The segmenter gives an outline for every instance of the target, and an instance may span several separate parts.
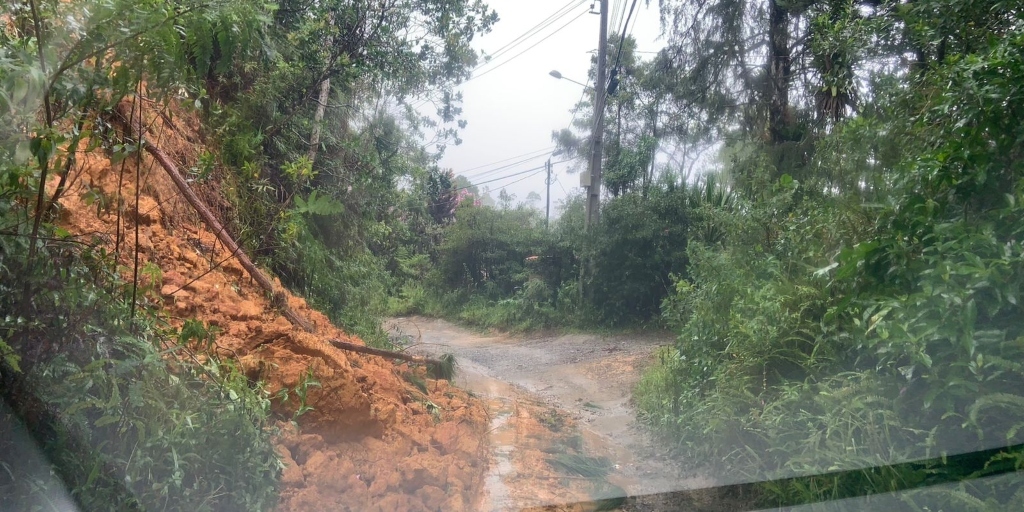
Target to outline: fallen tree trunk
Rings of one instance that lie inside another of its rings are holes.
[[[275,287],[273,283],[263,272],[258,269],[228,233],[205,204],[191,189],[169,157],[154,145],[146,143],[142,146],[152,155],[169,176],[179,191],[196,211],[203,221],[238,261],[258,285],[271,295],[273,303],[290,322],[308,332],[313,332],[314,328],[308,321],[300,316],[288,306],[285,293]],[[117,108],[117,113],[128,134],[141,141],[145,131],[140,119],[134,119],[123,111],[127,102],[121,102]]]
[[[336,348],[343,350],[364,354],[397,359],[429,366],[443,366],[444,362],[422,356],[411,355],[400,352],[391,351],[364,346],[333,339],[328,342]]]

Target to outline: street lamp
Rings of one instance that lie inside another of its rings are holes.
[[[549,71],[549,75],[557,79],[564,79],[571,82],[575,83],[584,87],[584,88],[591,89],[590,86],[569,78],[563,76],[560,72],[556,70]]]

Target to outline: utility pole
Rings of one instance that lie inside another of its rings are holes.
[[[592,142],[592,150],[588,175],[589,183],[582,183],[587,189],[586,212],[584,228],[587,233],[599,223],[599,214],[602,173],[603,138],[604,124],[604,113],[607,90],[607,33],[609,0],[600,0],[600,18],[599,41],[597,61],[597,75],[594,87],[595,98],[594,103],[594,123],[591,136]],[[588,257],[589,261],[581,262],[580,268],[579,289],[581,304],[586,296],[588,274],[593,275],[593,260]],[[584,237],[585,244],[592,243],[588,237]]]
[[[587,195],[585,228],[589,231],[592,225],[596,226],[599,221],[599,213],[602,176],[603,131],[604,127],[604,113],[607,90],[607,46],[608,0],[600,0],[600,24],[597,69],[597,76],[595,84],[594,123],[592,134],[592,151],[590,165],[590,183],[587,189]]]
[[[547,176],[546,181],[547,188],[546,197],[546,210],[545,229],[548,230],[549,228],[550,210],[550,191],[552,167],[550,157],[546,163]]]

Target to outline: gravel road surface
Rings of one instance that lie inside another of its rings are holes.
[[[712,482],[684,469],[682,461],[674,460],[662,443],[657,443],[636,419],[636,411],[631,402],[632,389],[646,366],[651,364],[658,348],[672,343],[672,338],[665,333],[599,335],[595,334],[517,335],[478,332],[438,319],[419,317],[389,319],[385,325],[394,336],[413,346],[410,351],[426,355],[455,354],[460,366],[460,384],[486,398],[508,400],[512,395],[549,404],[576,420],[590,452],[611,457],[615,469],[608,479],[626,490],[630,496],[641,496],[627,501],[628,510],[675,510],[679,508],[662,502],[653,494],[711,486]],[[500,461],[515,446],[496,446]],[[491,492],[504,495],[506,491],[492,487]]]

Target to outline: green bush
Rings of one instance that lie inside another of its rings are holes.
[[[287,247],[279,249],[276,256],[284,282],[308,300],[311,306],[323,312],[331,321],[374,346],[387,346],[387,337],[381,327],[380,319],[388,308],[387,292],[391,278],[384,268],[381,260],[364,248],[356,248],[349,255],[327,247],[311,230],[308,224],[300,219],[293,221],[296,233]]]
[[[110,256],[70,240],[41,243],[37,258],[26,267],[27,237],[0,237],[0,315],[7,319],[0,333],[2,343],[21,358],[17,369],[6,355],[0,370],[3,397],[19,414],[78,504],[85,510],[268,510],[276,504],[276,483],[281,467],[270,438],[268,396],[257,387],[253,389],[234,363],[192,353],[193,334],[210,341],[209,332],[194,327],[185,335],[158,328],[154,310],[133,310],[124,297],[130,297],[132,285],[119,280]],[[16,449],[0,439],[0,463],[8,470],[0,480],[0,506],[18,510],[44,492],[18,472],[20,461],[9,458]],[[43,229],[46,237],[53,238],[54,232]]]
[[[540,220],[537,211],[524,207],[508,210],[504,210],[475,206],[468,202],[459,207],[455,223],[450,226],[439,249],[438,268],[442,284],[449,290],[462,290],[483,295],[491,300],[498,300],[511,295],[527,281],[530,273],[526,261],[528,257],[536,255],[542,231],[537,228]]]
[[[488,301],[484,297],[474,296],[460,308],[457,318],[465,323],[490,328],[499,328],[517,331],[527,331],[553,327],[560,325],[558,321],[563,319],[559,318],[552,304],[552,292],[546,284],[538,280],[530,280],[511,297],[495,301]]]
[[[734,472],[743,467],[753,479],[802,476],[761,486],[767,505],[806,503],[948,482],[961,484],[905,494],[906,510],[946,507],[1004,511],[1020,500],[1021,493],[967,480],[1018,468],[1024,428],[1024,374],[1020,300],[1024,281],[1024,182],[1020,158],[1022,128],[1010,120],[1024,114],[1024,58],[1017,49],[1023,40],[1019,29],[1000,39],[988,39],[984,50],[953,58],[880,102],[894,109],[835,132],[822,141],[814,165],[848,169],[850,159],[875,162],[853,180],[839,176],[802,185],[783,174],[776,184],[749,195],[739,209],[694,210],[702,233],[719,232],[712,244],[704,234],[691,233],[689,273],[666,299],[662,312],[681,335],[637,385],[637,401],[648,421],[673,436],[689,458],[715,461]],[[883,138],[884,160],[873,158]],[[843,193],[839,183],[864,190]],[[900,155],[890,153],[898,142]]]
[[[584,254],[593,260],[593,274],[588,276],[586,298],[599,318],[607,325],[620,325],[643,322],[657,318],[661,302],[672,288],[672,275],[685,276],[687,269],[686,249],[690,221],[686,187],[652,187],[647,198],[637,194],[627,194],[609,201],[602,209],[601,222],[587,241]]]
[[[475,325],[520,330],[554,327],[635,325],[658,319],[659,305],[672,287],[672,276],[685,275],[690,212],[695,201],[702,204],[704,188],[694,190],[666,182],[650,188],[649,195],[629,194],[614,199],[605,206],[603,223],[588,235],[583,228],[583,203],[580,197],[569,198],[561,217],[546,230],[538,212],[522,206],[505,210],[463,203],[454,222],[443,230],[443,240],[436,254],[437,272],[420,277],[430,290],[422,300],[434,306],[428,308],[415,305],[420,300],[419,289],[403,287],[391,305],[394,312],[438,312]],[[710,197],[729,194],[710,180]],[[586,266],[584,296],[580,295],[581,264]],[[422,261],[407,256],[403,260],[409,265]],[[412,276],[403,266],[400,275]]]

